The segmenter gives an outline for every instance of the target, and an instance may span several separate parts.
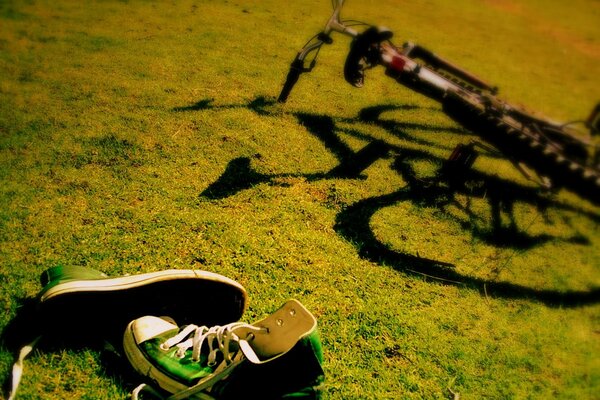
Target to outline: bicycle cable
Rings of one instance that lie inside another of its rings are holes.
[[[320,35],[321,35],[321,32],[318,33],[313,36],[306,42],[302,48],[303,49],[307,47],[310,43]]]
[[[362,21],[356,20],[345,20],[341,21],[341,23],[346,26],[371,26],[371,24]]]

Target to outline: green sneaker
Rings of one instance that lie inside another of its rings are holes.
[[[13,368],[9,399],[14,399],[23,371],[25,359],[42,337],[56,338],[71,345],[86,345],[99,340],[120,340],[123,330],[131,320],[150,314],[172,316],[184,322],[200,321],[204,324],[223,324],[240,318],[246,308],[246,291],[240,284],[219,274],[197,270],[169,270],[112,278],[98,271],[83,267],[54,267],[44,272],[41,277],[42,289],[37,298],[32,310],[12,327],[10,336],[17,337],[21,348]],[[211,305],[206,307],[197,307],[200,302]]]
[[[226,325],[213,327],[190,325],[180,327],[167,320],[151,316],[142,317],[131,322],[125,332],[123,342],[125,354],[135,370],[169,395],[170,400],[190,398],[199,399],[230,399],[249,398],[272,399],[320,399],[319,385],[323,382],[324,373],[322,367],[323,356],[315,317],[297,300],[290,300],[270,316],[252,325],[237,321]],[[160,395],[155,389],[142,385],[131,394],[134,400],[141,391],[149,391],[156,395]]]

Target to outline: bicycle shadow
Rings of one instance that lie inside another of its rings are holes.
[[[520,249],[528,249],[558,238],[548,234],[531,235],[521,230],[513,219],[508,227],[501,225],[499,213],[502,208],[510,210],[517,201],[529,204],[543,214],[550,208],[583,213],[596,223],[600,222],[600,217],[565,204],[540,196],[537,190],[476,171],[471,171],[470,179],[484,181],[483,185],[477,191],[455,182],[449,184],[441,174],[425,180],[417,177],[407,159],[424,158],[426,154],[416,151],[411,151],[396,158],[394,166],[410,184],[389,194],[369,198],[355,203],[340,212],[336,217],[334,228],[338,234],[352,243],[358,243],[357,250],[362,258],[383,265],[390,266],[398,271],[421,275],[445,283],[461,285],[475,288],[489,295],[494,295],[506,298],[530,298],[552,306],[575,306],[600,302],[600,288],[589,291],[578,291],[564,292],[552,290],[535,289],[508,282],[500,282],[467,276],[456,271],[454,265],[394,250],[377,238],[370,227],[370,221],[379,210],[404,202],[435,208],[445,216],[452,219],[452,215],[445,211],[445,206],[456,205],[455,194],[466,194],[475,198],[486,198],[492,208],[492,220],[489,231],[479,232],[480,238],[492,243],[498,247],[507,246]],[[580,234],[565,238],[560,238],[561,241],[590,245],[589,239]],[[463,222],[463,230],[473,226]],[[478,236],[478,232],[472,231],[473,236]],[[469,206],[463,209],[469,214]]]
[[[514,215],[514,204],[524,203],[533,207],[544,219],[548,221],[547,209],[580,213],[596,223],[600,223],[600,216],[576,206],[549,197],[540,189],[526,186],[475,170],[468,171],[468,175],[457,180],[440,169],[435,176],[424,178],[417,176],[412,166],[415,161],[427,160],[443,166],[444,161],[430,152],[391,144],[372,137],[358,128],[344,129],[337,126],[337,122],[353,123],[371,122],[408,142],[414,136],[403,131],[409,127],[416,127],[421,130],[435,132],[441,128],[404,122],[395,124],[393,120],[380,121],[380,113],[395,109],[414,109],[413,105],[382,105],[363,109],[355,118],[333,118],[322,114],[303,112],[290,113],[338,159],[339,164],[327,172],[317,173],[262,174],[253,170],[251,157],[241,157],[231,160],[220,177],[200,193],[200,198],[211,200],[223,199],[260,184],[275,186],[286,186],[281,178],[298,177],[311,181],[334,178],[363,179],[363,171],[379,159],[395,155],[393,168],[408,183],[405,187],[388,194],[368,198],[347,206],[336,217],[334,229],[343,238],[353,243],[362,258],[391,267],[403,273],[424,276],[449,284],[465,286],[504,298],[525,298],[537,300],[551,306],[575,306],[600,302],[600,288],[587,291],[566,291],[536,289],[508,282],[500,282],[473,277],[457,272],[453,264],[391,249],[377,238],[370,227],[371,218],[379,210],[405,201],[432,206],[480,240],[497,247],[527,250],[551,241],[590,245],[590,241],[584,234],[576,233],[568,237],[559,237],[549,234],[532,235],[519,225]],[[176,108],[175,112],[245,108],[262,115],[274,115],[270,108],[275,103],[261,96],[244,105],[212,106],[210,100],[203,100],[191,106]],[[490,216],[486,217],[456,201],[457,194],[489,202]],[[341,132],[369,141],[360,151],[353,151],[340,137]],[[459,206],[469,218],[461,220],[447,211],[447,205]],[[428,141],[419,140],[412,143],[449,150],[448,148]],[[509,224],[503,222],[503,215],[508,217]],[[490,221],[487,226],[480,221]],[[454,133],[463,134],[458,128]],[[475,186],[465,183],[478,182]]]
[[[588,291],[562,291],[546,289],[537,289],[508,282],[500,282],[477,278],[462,274],[456,271],[453,264],[430,259],[398,251],[391,249],[377,238],[370,228],[370,221],[374,214],[381,209],[400,202],[414,200],[414,194],[406,190],[401,190],[390,194],[372,198],[353,204],[338,214],[334,228],[339,235],[352,243],[356,243],[357,251],[361,258],[383,265],[390,266],[396,270],[404,273],[419,275],[441,283],[469,287],[479,291],[483,294],[491,296],[514,299],[532,299],[553,307],[573,307],[600,302],[600,289],[595,289]],[[437,195],[434,188],[422,191],[421,195],[426,196],[430,194]]]

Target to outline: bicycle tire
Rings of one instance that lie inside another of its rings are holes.
[[[533,131],[531,127],[497,109],[489,108],[475,97],[466,92],[458,91],[448,91],[442,100],[443,110],[448,116],[492,145],[506,155],[510,155],[513,159],[526,165],[539,175],[550,179],[554,187],[558,189],[563,188],[573,192],[597,205],[600,205],[600,170],[583,164],[579,158],[567,152],[564,146]],[[501,104],[501,100],[493,99]]]

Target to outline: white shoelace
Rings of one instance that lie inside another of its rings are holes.
[[[225,362],[228,364],[232,362],[234,354],[230,353],[230,345],[232,341],[238,343],[243,340],[233,332],[240,328],[244,328],[252,332],[264,332],[266,328],[261,328],[248,324],[240,322],[237,322],[222,326],[214,326],[210,328],[203,326],[189,325],[176,335],[167,340],[160,345],[161,349],[168,350],[175,346],[178,348],[176,355],[181,358],[185,357],[186,352],[191,346],[192,350],[192,361],[196,362],[200,361],[200,356],[202,345],[206,341],[209,347],[208,360],[208,366],[215,366],[217,354],[222,352]],[[189,336],[193,333],[192,337]]]
[[[231,343],[233,342],[244,347],[244,351],[247,357],[258,359],[250,346],[243,344],[252,339],[255,333],[265,333],[269,331],[265,328],[261,328],[242,322],[236,322],[222,326],[214,326],[210,328],[205,326],[189,325],[185,327],[176,335],[168,339],[159,346],[166,351],[171,349],[177,346],[176,356],[181,358],[185,357],[187,351],[192,348],[192,362],[199,362],[203,344],[206,342],[209,350],[207,361],[208,366],[213,367],[217,365],[217,357],[220,352],[223,356],[223,362],[226,366],[233,363],[236,356],[239,350],[239,345],[234,352],[231,352]],[[150,393],[155,396],[161,398],[158,392],[146,384],[142,384],[135,389],[131,394],[132,400],[138,400],[140,393],[144,391]],[[191,394],[195,393],[198,398],[205,398],[202,394],[198,393],[205,385],[196,387],[192,387],[184,392]],[[247,337],[241,338],[234,332],[241,328],[250,332]],[[179,398],[178,393],[169,398]],[[212,399],[208,394],[205,399]]]
[[[200,361],[201,348],[205,340],[208,344],[209,350],[207,362],[209,366],[213,367],[217,363],[216,359],[219,352],[223,354],[224,361],[227,365],[232,363],[237,352],[231,353],[230,345],[232,341],[238,343],[252,338],[253,333],[250,333],[250,338],[241,338],[233,332],[240,328],[245,328],[252,332],[266,332],[266,328],[256,327],[246,323],[237,322],[222,326],[214,326],[210,328],[203,326],[189,325],[176,335],[170,338],[161,344],[162,350],[168,350],[175,346],[178,348],[176,354],[179,357],[183,358],[187,350],[192,346],[192,360],[196,362]],[[14,400],[22,376],[24,359],[29,355],[37,343],[41,339],[41,335],[20,350],[17,360],[13,365],[12,376],[12,383],[9,395],[8,400]],[[160,398],[159,393],[148,385],[142,384],[135,389],[131,394],[132,400],[138,400],[140,392],[144,391],[148,392],[155,396]],[[251,346],[245,346],[246,352],[252,351]],[[257,355],[249,355],[253,358]],[[192,337],[189,336],[193,333]]]
[[[12,379],[10,392],[7,400],[13,400],[16,395],[17,389],[20,383],[24,367],[24,362],[25,358],[29,355],[41,338],[40,335],[29,344],[22,347],[19,353],[17,360],[13,365],[12,374]]]

